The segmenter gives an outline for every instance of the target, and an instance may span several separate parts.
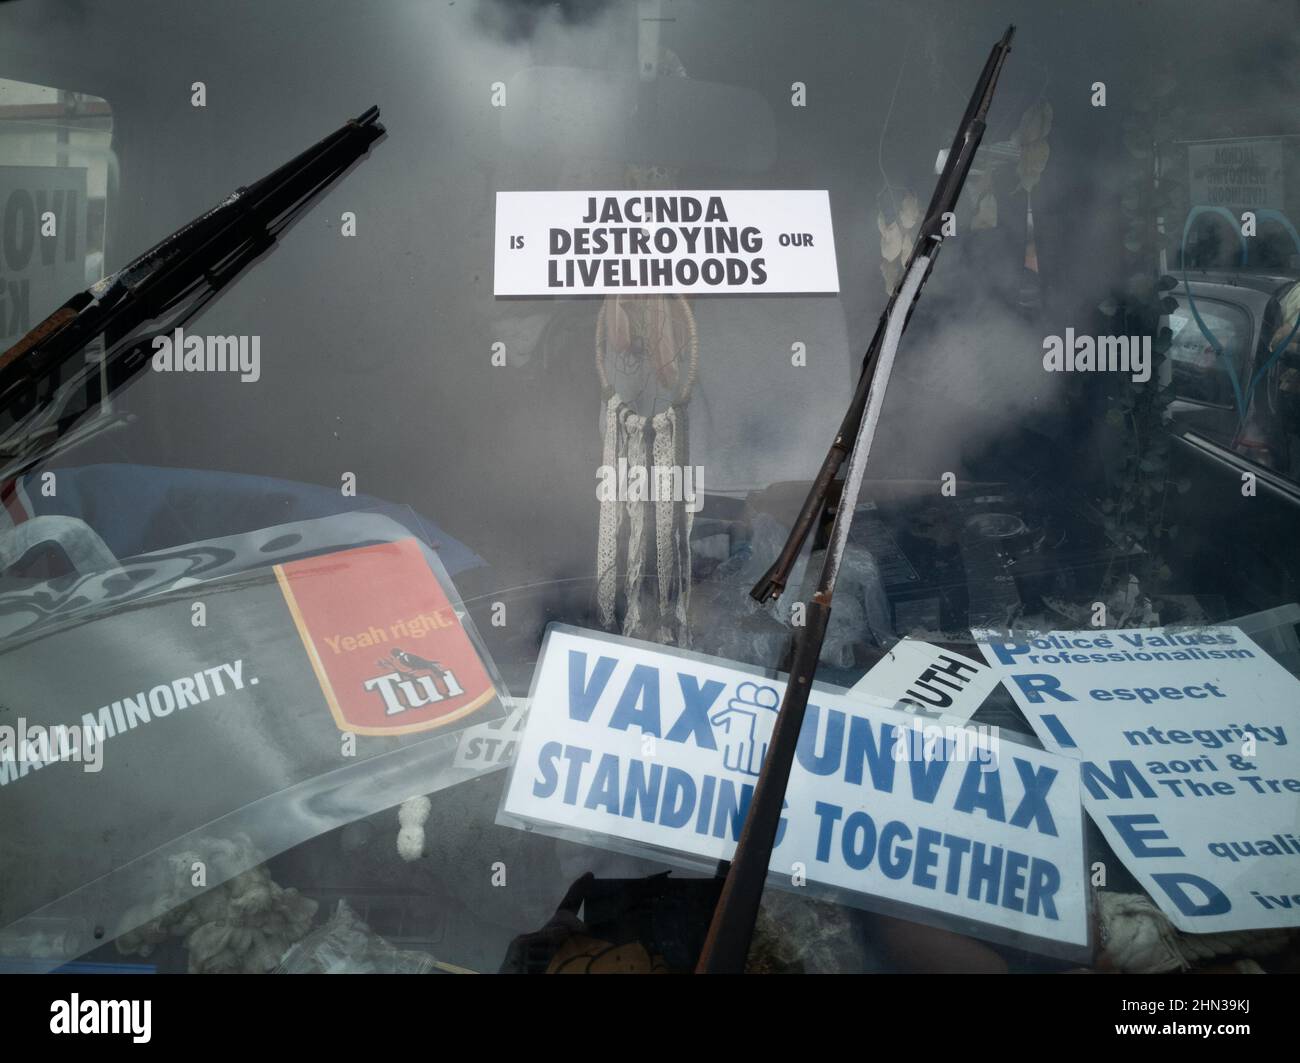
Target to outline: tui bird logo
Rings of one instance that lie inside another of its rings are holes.
[[[379,659],[377,665],[390,674],[366,681],[365,688],[379,690],[390,715],[450,697],[457,697],[465,693],[452,671],[438,662],[395,647],[387,657]]]
[[[423,672],[430,672],[440,677],[446,674],[447,670],[439,663],[395,647],[389,658],[382,659],[379,663],[381,667],[390,668],[401,673],[407,677],[412,677]]]

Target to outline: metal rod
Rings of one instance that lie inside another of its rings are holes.
[[[855,507],[883,407],[883,402],[906,321],[932,261],[931,256],[921,255],[913,263],[905,278],[893,311],[890,315],[876,370],[871,379],[865,413],[848,459],[843,488],[833,524],[822,577],[817,593],[828,600],[833,593],[852,522]],[[943,239],[936,234],[932,239],[937,247]]]
[[[932,260],[923,254],[915,258],[901,288],[885,330],[878,367],[872,379],[865,411],[849,459],[845,482],[817,592],[808,607],[805,626],[800,631],[784,696],[738,843],[696,969],[698,973],[742,973],[779,826],[786,788],[830,614],[830,604],[852,521],[857,492],[860,488],[904,324]]]
[[[849,440],[856,438],[865,407],[867,393],[878,362],[885,321],[890,317],[899,294],[895,292],[889,299],[863,359],[863,366],[852,401],[795,521],[787,541],[770,568],[749,592],[760,604],[780,596],[807,535],[816,527],[825,507],[829,489],[849,451]],[[985,119],[1014,34],[1014,26],[1010,26],[990,53],[955,135],[904,272],[908,274],[918,255],[926,254],[933,263],[937,249],[931,238],[944,232],[948,213],[954,210],[985,129]]]
[[[830,615],[831,602],[901,336],[948,229],[948,223],[985,130],[985,117],[1014,33],[1012,25],[994,47],[968,104],[907,264],[903,282],[889,300],[867,352],[852,401],[779,558],[750,593],[761,602],[780,595],[802,544],[822,513],[831,483],[847,457],[848,465],[819,583],[807,610],[805,626],[797,633],[789,678],[749,808],[696,969],[697,973],[742,973],[781,823],[786,789]]]

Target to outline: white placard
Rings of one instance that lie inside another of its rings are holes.
[[[1077,762],[972,729],[939,726],[819,685],[814,689],[786,795],[786,811],[771,862],[774,885],[830,887],[842,901],[957,926],[964,932],[1000,939],[1021,935],[1078,949],[1087,943],[1087,903]],[[498,821],[591,840],[601,836],[651,847],[656,856],[676,854],[713,861],[731,858],[786,684],[731,662],[552,624],[533,680],[529,712]]]
[[[1300,683],[1236,627],[1183,630],[1058,631],[1024,642],[999,641],[993,633],[979,632],[986,658],[1001,670],[1003,680],[1047,748],[1081,759],[1081,780],[1085,806],[1115,852],[1163,911],[1182,930],[1199,933],[1300,925]]]
[[[457,768],[486,771],[496,770],[513,762],[519,732],[525,715],[525,703],[517,699],[502,696],[501,700],[509,712],[507,716],[470,727],[461,732],[453,764]]]
[[[1193,143],[1187,145],[1190,201],[1192,205],[1222,206],[1234,211],[1267,207],[1282,208],[1284,193],[1284,174],[1283,145],[1281,139],[1255,139]]]
[[[999,682],[999,671],[962,653],[951,652],[923,641],[904,637],[851,688],[851,693],[869,696],[903,711],[931,717],[946,716],[964,721],[970,719]]]
[[[613,191],[497,192],[493,293],[498,296],[581,295],[587,294],[836,293],[839,287],[829,199],[826,190],[761,190],[693,191]]]

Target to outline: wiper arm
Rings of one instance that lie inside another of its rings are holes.
[[[385,131],[373,106],[301,154],[248,187],[240,188],[223,202],[176,231],[122,269],[78,293],[0,356],[0,409],[12,425],[48,398],[53,373],[89,344],[102,337],[107,352],[145,324],[191,300],[204,303],[274,244],[278,235],[317,193],[341,176]],[[138,344],[131,344],[115,379],[104,382],[109,391],[148,363],[139,355]]]
[[[964,115],[899,286],[890,299],[869,348],[853,401],[779,560],[751,593],[760,602],[779,595],[806,536],[824,509],[828,489],[847,454],[848,464],[820,579],[796,642],[786,689],[746,818],[696,969],[698,973],[741,973],[745,964],[778,829],[785,793],[828,623],[832,597],[897,348],[911,311],[944,238],[944,213],[953,211],[985,127],[985,117],[1015,29],[1012,25],[994,47]]]
[[[901,295],[901,282],[888,301],[864,357],[863,368],[852,401],[777,560],[752,589],[750,595],[761,604],[780,596],[809,532],[817,525],[826,503],[828,492],[856,437],[866,406],[868,391],[874,375],[887,322]],[[925,254],[933,265],[943,238],[945,215],[954,210],[985,129],[985,118],[1015,30],[1011,25],[991,52],[956,133],[902,276],[906,276],[917,259]]]

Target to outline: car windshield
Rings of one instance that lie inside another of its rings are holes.
[[[791,4],[774,0],[109,2],[0,4],[0,969],[185,972],[742,970],[769,972],[1295,969],[1300,759],[1300,169],[1294,8],[1242,0],[1226,34],[1221,4],[1049,5],[1027,1]],[[756,915],[719,905],[725,883],[762,883]],[[740,936],[725,963],[708,931],[726,924]]]

